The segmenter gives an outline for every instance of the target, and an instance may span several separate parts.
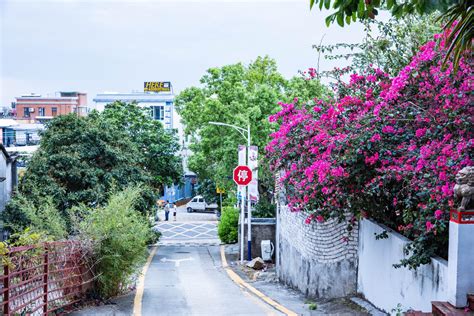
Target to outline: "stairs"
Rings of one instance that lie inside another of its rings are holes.
[[[428,313],[419,311],[409,311],[405,313],[405,316],[426,316],[430,315],[435,316],[474,316],[474,294],[470,294],[467,296],[468,300],[468,306],[470,310],[466,312],[464,309],[460,309],[456,308],[449,303],[445,302],[436,301],[432,302],[432,312]]]
[[[474,312],[465,312],[464,309],[458,309],[446,302],[432,302],[432,312],[434,316],[470,316],[474,315]]]

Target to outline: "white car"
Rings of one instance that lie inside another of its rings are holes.
[[[186,205],[187,212],[189,213],[197,211],[210,211],[214,212],[218,209],[218,205],[214,203],[212,204],[207,204],[203,196],[199,195],[197,196],[196,196],[189,202]]]

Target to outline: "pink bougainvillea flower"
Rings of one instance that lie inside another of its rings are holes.
[[[437,220],[440,220],[442,218],[443,212],[444,211],[442,211],[438,209],[438,210],[435,211],[434,215]]]
[[[386,125],[388,126],[385,126],[382,128],[382,132],[385,133],[395,133],[396,131],[394,127],[389,125]]]
[[[381,140],[381,138],[380,134],[377,133],[373,135],[370,140],[371,142],[375,142]]]
[[[376,153],[372,156],[366,157],[365,160],[366,164],[371,165],[375,164],[379,159],[379,155],[380,154]]]
[[[419,138],[423,137],[425,134],[427,129],[425,128],[419,128],[421,129],[417,129],[415,133],[416,137]]]
[[[434,228],[434,225],[430,222],[432,221],[427,221],[425,225],[426,225],[426,231],[429,232]]]

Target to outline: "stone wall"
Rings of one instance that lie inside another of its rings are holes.
[[[305,224],[306,214],[299,212],[292,212],[281,202],[278,208],[277,235],[277,272],[281,281],[290,286],[298,289],[308,296],[328,298],[342,297],[356,292],[357,280],[357,272],[358,224],[349,235],[346,229],[347,222],[340,223],[336,220],[331,220],[321,223]]]

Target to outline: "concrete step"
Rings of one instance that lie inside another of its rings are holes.
[[[467,313],[464,309],[460,309],[456,308],[449,303],[448,302],[444,302],[434,301],[436,302],[432,302],[432,312],[434,316],[474,316],[474,312],[469,310]]]

